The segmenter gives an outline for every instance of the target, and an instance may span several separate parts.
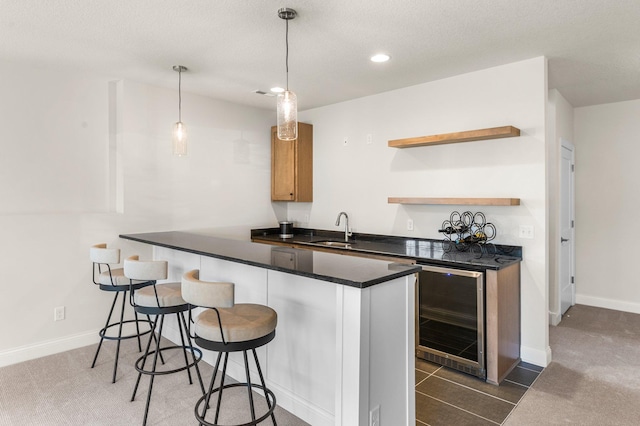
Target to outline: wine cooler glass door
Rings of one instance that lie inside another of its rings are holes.
[[[417,352],[419,357],[426,359],[482,377],[485,373],[484,350],[484,317],[483,272],[460,270],[423,265],[423,269],[419,274],[417,305]]]

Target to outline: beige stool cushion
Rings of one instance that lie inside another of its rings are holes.
[[[134,301],[136,305],[147,307],[166,307],[178,306],[186,304],[181,295],[181,283],[175,282],[176,283],[156,284],[155,287],[158,297],[156,300],[156,293],[153,285],[148,286],[134,292]],[[160,305],[158,306],[158,301]]]
[[[159,260],[155,261],[140,261],[138,255],[133,255],[124,260],[124,272],[126,276],[131,278],[145,281],[158,280],[163,280],[167,278],[168,262]]]
[[[230,308],[234,306],[234,284],[227,282],[212,282],[199,280],[199,270],[193,270],[184,274],[182,278],[182,286],[183,298],[188,302],[196,306],[214,308]]]
[[[223,331],[226,342],[241,342],[256,339],[267,335],[276,329],[277,321],[277,315],[274,310],[266,306],[254,304],[236,304],[231,308],[219,308],[220,317]],[[195,329],[196,335],[207,340],[217,342],[221,342],[220,329],[217,316],[215,311],[211,309],[207,310],[199,314],[195,322]]]
[[[99,274],[98,279],[98,284],[109,285],[118,285],[116,286],[125,285],[129,285],[132,281],[124,275],[124,268],[111,269],[111,275],[110,277],[109,272],[104,270],[106,268],[103,268],[103,272]],[[133,284],[143,283],[144,281],[136,280],[132,280]]]
[[[90,251],[90,257],[91,261],[95,263],[110,264],[116,264],[116,265],[120,263],[120,249],[108,248],[106,243],[102,243],[91,246]]]

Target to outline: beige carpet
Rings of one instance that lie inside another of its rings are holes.
[[[569,310],[559,325],[550,329],[550,345],[552,349],[553,361],[542,373],[520,402],[504,424],[510,426],[547,425],[640,425],[640,315],[580,305],[576,305]]]
[[[640,315],[577,305],[570,309],[559,326],[550,328],[550,339],[554,360],[540,375],[505,422],[506,426],[552,425],[640,425]],[[95,345],[18,364],[0,369],[0,425],[141,425],[148,383],[144,377],[136,401],[129,402],[136,376],[132,363],[139,355],[134,341],[123,345],[117,383],[111,384],[114,345],[106,343],[94,370],[89,368],[95,349]],[[186,372],[156,378],[149,416],[149,425],[196,425],[192,407],[199,396],[199,385],[188,385]],[[225,423],[247,421],[237,419],[246,408],[246,391],[229,399],[229,412],[234,419],[224,419]],[[298,426],[307,424],[279,407],[276,412],[279,426]],[[201,364],[205,382],[209,380],[212,370],[205,362]]]
[[[115,346],[114,342],[106,342],[103,346],[95,368],[90,367],[97,345],[90,346],[5,367],[0,369],[0,425],[142,425],[148,387],[148,377],[143,376],[135,402],[130,401],[137,374],[132,365],[140,355],[137,351],[137,345],[133,340],[122,343],[116,384],[111,383]],[[189,385],[187,373],[183,371],[175,374],[160,376],[155,379],[147,425],[197,425],[194,415],[194,406],[201,393],[194,374],[194,385]],[[239,388],[227,394],[225,390],[223,404],[226,415],[221,415],[220,422],[224,424],[236,424],[249,421],[247,391]],[[299,426],[308,424],[277,406],[276,417],[279,426]],[[171,350],[164,356],[168,366],[184,362],[181,351]],[[201,370],[206,387],[211,377],[212,367],[202,361]],[[265,399],[254,393],[258,413]],[[271,421],[267,420],[261,424],[271,425]]]

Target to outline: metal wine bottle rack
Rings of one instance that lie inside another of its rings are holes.
[[[456,250],[465,252],[470,251],[476,259],[485,256],[494,256],[497,250],[494,244],[490,243],[496,236],[496,227],[491,223],[486,222],[485,215],[481,212],[474,213],[467,211],[460,214],[457,210],[451,213],[449,220],[443,221],[442,228],[438,231],[444,234],[444,238],[442,242],[443,250],[449,252],[455,249]]]

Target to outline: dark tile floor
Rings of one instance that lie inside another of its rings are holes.
[[[542,371],[542,367],[522,362],[515,368],[499,386],[492,385],[472,376],[416,358],[416,426],[442,426],[501,425],[506,419]]]

